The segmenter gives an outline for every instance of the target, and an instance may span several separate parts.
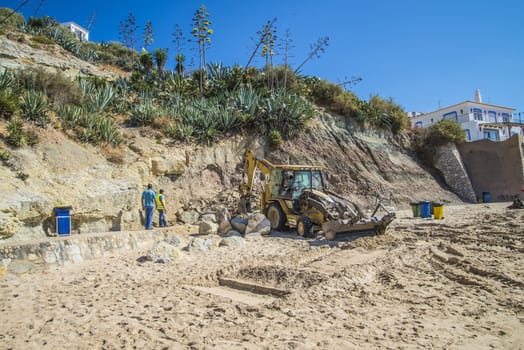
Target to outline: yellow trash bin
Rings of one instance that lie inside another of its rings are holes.
[[[434,219],[443,219],[444,215],[444,207],[443,203],[440,203],[436,202],[438,203],[433,203],[434,211]]]

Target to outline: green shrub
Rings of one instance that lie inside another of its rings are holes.
[[[268,138],[268,143],[271,148],[275,149],[279,147],[283,142],[282,136],[281,135],[279,131],[275,130],[271,130],[269,133]]]
[[[358,119],[362,112],[363,101],[359,100],[357,96],[350,92],[342,92],[334,97],[333,103],[329,109],[334,112],[344,116],[348,118],[353,118]]]
[[[457,122],[453,120],[449,119],[444,119],[427,128],[427,131],[425,137],[427,144],[434,146],[440,146],[449,143],[454,143],[459,144],[465,141],[465,132]]]
[[[16,29],[22,26],[26,23],[24,18],[22,14],[16,13],[12,14],[13,10],[8,8],[0,8],[0,22],[4,22],[0,25],[1,28],[5,28]]]
[[[7,150],[3,151],[0,151],[0,160],[4,163],[2,164],[6,165],[8,164],[11,157],[11,153]]]
[[[310,78],[305,80],[306,85],[308,89],[309,98],[318,105],[323,106],[329,109],[334,108],[335,98],[343,92],[341,87],[318,78]]]
[[[46,45],[50,45],[55,43],[53,40],[48,37],[44,35],[39,35],[31,37],[31,40],[32,42]]]
[[[48,110],[48,105],[46,96],[41,92],[32,90],[28,90],[22,97],[20,107],[21,111],[21,115],[25,118],[33,122],[37,125],[41,127],[45,127],[49,123]]]
[[[7,123],[6,127],[8,134],[7,138],[7,142],[13,146],[18,147],[25,145],[32,146],[38,142],[38,137],[34,132],[25,130],[24,127],[24,123],[21,119],[17,118],[13,118],[12,120]]]
[[[17,78],[20,84],[20,88],[23,90],[37,90],[45,93],[51,103],[56,106],[64,104],[79,104],[82,100],[82,94],[78,83],[70,79],[60,72],[52,73],[47,71],[41,67],[34,69],[21,70],[17,72]]]
[[[450,143],[461,144],[465,139],[465,132],[456,121],[449,119],[444,119],[423,130],[416,136],[414,147],[419,157],[425,163],[431,166],[433,163],[435,154],[434,150],[437,147]]]

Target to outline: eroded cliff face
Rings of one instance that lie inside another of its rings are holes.
[[[0,235],[7,241],[33,239],[53,234],[55,230],[53,208],[57,205],[72,205],[72,232],[77,233],[140,229],[142,217],[140,196],[147,183],[152,183],[155,190],[164,189],[168,203],[167,215],[170,222],[195,223],[203,213],[225,207],[234,208],[238,197],[237,189],[240,184],[244,153],[248,147],[275,163],[302,164],[318,164],[325,167],[327,185],[332,189],[353,199],[365,207],[372,205],[376,193],[388,199],[387,205],[399,208],[408,206],[411,200],[437,200],[459,201],[458,197],[442,188],[436,180],[421,167],[402,142],[371,132],[358,131],[338,117],[324,115],[310,122],[309,130],[293,141],[287,141],[276,151],[265,151],[261,139],[239,136],[220,141],[210,147],[194,145],[170,144],[150,136],[143,136],[143,129],[123,129],[124,144],[119,150],[106,150],[74,142],[58,131],[47,130],[41,135],[39,144],[33,148],[9,149],[11,157],[0,166],[0,175],[3,180],[0,184]],[[8,150],[3,144],[1,150]]]
[[[318,120],[314,120],[309,127],[310,131],[292,142],[287,143],[282,150],[269,157],[277,162],[321,164],[325,167],[328,179],[328,184],[337,192],[350,196],[363,205],[370,205],[375,194],[388,199],[390,205],[405,207],[413,200],[434,200],[459,201],[458,197],[442,187],[438,180],[419,164],[413,152],[409,148],[409,138],[406,136],[395,139],[388,134],[384,134],[374,131],[357,128],[349,124],[342,118],[324,114]]]

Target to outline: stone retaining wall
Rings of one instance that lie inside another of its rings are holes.
[[[438,147],[436,151],[435,166],[442,174],[446,183],[463,201],[473,203],[477,202],[474,190],[468,174],[462,161],[461,156],[455,144],[448,144],[444,146]]]
[[[149,230],[151,231],[118,232],[98,233],[49,238],[31,242],[11,244],[0,244],[0,257],[3,273],[12,278],[34,272],[38,272],[49,268],[73,264],[110,255],[119,251],[147,248],[152,242],[176,236],[175,230]],[[0,280],[2,280],[5,276],[0,276]]]

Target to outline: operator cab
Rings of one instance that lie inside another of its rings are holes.
[[[311,189],[323,191],[323,184],[321,172],[320,170],[311,170],[282,170],[281,177],[282,180],[279,189],[279,195],[282,197],[287,197],[293,200],[298,200],[305,188],[306,189]]]

